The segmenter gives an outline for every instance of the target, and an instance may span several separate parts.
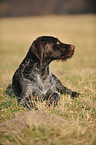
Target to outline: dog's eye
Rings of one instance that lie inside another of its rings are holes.
[[[60,44],[59,40],[58,42],[57,40],[56,44]]]

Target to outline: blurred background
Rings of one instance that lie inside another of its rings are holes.
[[[23,16],[43,15],[56,14],[70,14],[91,13],[96,13],[96,0],[0,0],[0,17],[6,17]]]

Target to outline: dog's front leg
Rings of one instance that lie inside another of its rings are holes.
[[[55,92],[51,94],[48,99],[48,105],[51,106],[53,104],[55,107],[57,105],[59,100],[60,100],[60,93],[56,92]]]
[[[62,84],[58,78],[53,74],[52,75],[53,79],[54,78],[56,85],[58,91],[63,94],[67,94],[71,95],[72,98],[77,98],[79,95],[80,94],[76,92],[71,90],[72,89],[69,89],[62,85]]]

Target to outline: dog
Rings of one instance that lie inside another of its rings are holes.
[[[58,78],[53,74],[51,73],[49,69],[49,65],[52,61],[57,60],[61,60],[65,61],[73,56],[75,50],[75,46],[74,45],[62,43],[60,40],[52,36],[41,36],[34,40],[33,42],[29,49],[29,50],[26,56],[23,60],[19,67],[14,74],[12,80],[12,87],[15,94],[20,100],[20,102],[24,103],[24,98],[28,98],[31,94],[35,99],[38,95],[38,97],[43,99],[44,100],[48,100],[49,107],[52,104],[57,105],[58,102],[60,98],[60,94],[69,94],[72,98],[80,96],[78,95],[80,94],[76,92],[69,89],[62,85],[62,84]]]

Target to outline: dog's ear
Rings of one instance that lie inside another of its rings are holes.
[[[36,41],[34,41],[31,46],[31,52],[35,54],[35,56],[40,60],[41,66],[42,64],[43,59],[44,55],[44,47],[42,43],[43,42],[38,41],[40,42]]]

